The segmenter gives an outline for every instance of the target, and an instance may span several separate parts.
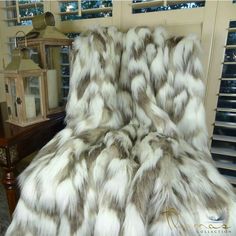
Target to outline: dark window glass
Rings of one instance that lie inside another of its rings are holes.
[[[221,82],[220,89],[220,93],[235,93],[236,95],[236,80],[222,80]],[[236,73],[236,65],[233,66],[235,66],[234,69],[235,67],[234,71],[235,69],[234,73]]]
[[[63,2],[60,6],[60,12],[69,12],[78,11],[78,1],[72,1],[70,2]]]
[[[41,0],[19,0],[19,12],[20,22],[17,21],[17,10],[16,1],[6,1],[6,6],[8,7],[12,7],[7,9],[7,18],[8,24],[9,26],[24,25],[31,25],[32,23],[32,17],[36,15],[42,14],[44,11],[43,5],[43,1]]]
[[[213,140],[212,143],[212,147],[220,148],[225,150],[229,149],[230,150],[234,150],[236,155],[236,143],[234,142],[227,142],[223,141]]]
[[[225,64],[223,67],[222,76],[223,78],[227,78],[234,77],[232,78],[236,77],[236,64],[229,65]]]
[[[69,66],[65,65],[67,66],[63,65],[61,67],[62,75],[64,76],[65,75],[69,75]]]
[[[69,56],[69,47],[67,46],[63,46],[60,51],[61,57],[61,84],[62,99],[64,103],[67,101],[67,98],[69,90],[69,83],[70,73]]]
[[[227,62],[236,62],[236,48],[232,49],[226,49],[225,54],[225,56],[224,61]]]
[[[236,95],[235,97],[231,96],[220,96],[218,100],[218,104],[217,107],[222,108],[229,108],[236,109]]]
[[[82,9],[90,9],[97,8],[112,7],[112,0],[95,0],[91,1],[85,0],[83,0],[81,1]]]
[[[66,98],[68,95],[69,90],[66,88],[62,90],[63,94],[63,98]]]
[[[138,8],[133,8],[133,14],[142,13],[158,11],[176,10],[177,9],[188,9],[193,8],[204,7],[205,5],[205,1],[198,1],[192,2],[191,0],[188,4],[188,2],[184,3],[178,3],[165,6],[164,5],[160,6],[147,7],[136,9]],[[145,0],[133,0],[133,3],[148,2]]]
[[[236,126],[235,124],[235,129],[231,128],[223,127],[215,126],[214,130],[214,134],[223,135],[236,137]]]
[[[236,165],[236,158],[231,156],[224,155],[214,154],[213,152],[212,156],[214,160],[219,162],[226,163],[235,163]]]
[[[236,32],[229,32],[228,34],[227,45],[236,45]]]
[[[236,26],[236,21],[231,21],[229,25],[230,28],[235,28]],[[236,1],[236,0],[235,0],[235,1]]]
[[[62,21],[73,20],[85,19],[94,18],[108,17],[112,16],[112,11],[108,9],[107,10],[104,8],[108,7],[112,7],[112,0],[95,0],[91,1],[85,0],[87,1],[83,0],[81,2],[81,11],[82,15],[80,17],[79,14],[79,8],[78,1],[76,1],[64,2],[60,3],[60,9],[61,13],[65,13],[66,14],[61,14],[61,19]],[[103,9],[103,10],[96,12],[92,12],[88,13],[82,11],[84,10],[93,9],[97,9],[95,8],[99,8]]]
[[[236,123],[236,113],[227,112],[223,112],[217,111],[216,114],[216,121],[229,122]]]
[[[81,16],[80,16],[77,14],[62,15],[61,18],[62,21],[73,20],[85,19],[96,18],[111,17],[112,15],[111,11],[110,13],[106,13],[100,12],[101,13],[96,13],[84,14]]]
[[[63,83],[63,87],[69,87],[69,75],[67,76],[63,76],[63,81],[62,79]]]
[[[69,63],[69,54],[67,52],[63,52],[62,50],[61,55],[61,63],[65,64],[63,63]]]
[[[77,14],[70,14],[66,15],[62,15],[61,18],[62,21],[73,20],[81,19],[81,17]]]
[[[236,177],[236,171],[232,170],[223,169],[219,168],[219,172],[224,175],[226,175]]]
[[[79,36],[80,33],[76,32],[72,32],[64,34],[69,38],[72,38],[73,39]]]

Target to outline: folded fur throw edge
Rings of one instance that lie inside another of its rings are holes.
[[[179,37],[172,37],[162,28],[157,28],[152,31],[145,27],[132,28],[125,35],[113,27],[98,28],[83,33],[75,40],[73,54],[73,68],[70,80],[70,89],[66,112],[67,127],[57,134],[38,154],[31,164],[19,177],[21,196],[15,211],[13,220],[6,234],[8,236],[44,235],[81,236],[184,236],[207,235],[236,235],[236,199],[231,186],[215,167],[207,145],[208,140],[203,102],[204,86],[201,80],[202,68],[198,55],[200,49],[199,40],[195,36]],[[210,232],[210,225],[216,227],[218,231]]]

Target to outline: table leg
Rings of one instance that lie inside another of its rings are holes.
[[[12,216],[13,213],[15,209],[18,199],[17,188],[17,184],[15,172],[15,168],[13,167],[11,168],[4,168],[3,181],[3,183],[5,187],[8,204],[10,216]]]

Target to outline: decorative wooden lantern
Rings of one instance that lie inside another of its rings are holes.
[[[27,40],[27,45],[31,51],[31,57],[34,62],[38,64],[41,68],[46,70],[45,90],[46,96],[46,109],[47,115],[63,111],[65,106],[69,89],[69,71],[70,73],[69,63],[70,47],[71,49],[72,40],[66,37],[63,33],[59,32],[55,26],[55,22],[53,14],[49,12],[47,12],[42,15],[35,16],[32,20],[33,26],[33,30],[29,32],[26,36]],[[19,45],[23,45],[23,41],[19,41]]]
[[[7,103],[9,119],[8,121],[14,124],[21,126],[25,126],[29,125],[46,120],[45,92],[44,91],[44,80],[45,72],[36,64],[29,58],[29,50],[26,48],[21,49],[17,48],[13,50],[12,60],[7,66],[4,71],[5,84],[5,88]]]

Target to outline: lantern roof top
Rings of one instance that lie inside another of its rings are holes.
[[[28,40],[35,39],[33,40],[50,39],[58,39],[56,40],[65,39],[70,39],[67,37],[55,27],[55,22],[54,15],[50,12],[46,12],[46,13],[39,15],[34,16],[32,20],[33,28],[26,36],[27,40],[30,39]]]
[[[5,71],[6,72],[14,71],[21,72],[25,72],[31,70],[41,70],[41,69],[29,56],[29,52],[27,48],[19,49],[21,48],[15,48],[13,51],[12,57],[12,61],[6,66]]]
[[[61,40],[61,39],[65,40],[65,39],[69,40],[69,38],[67,37],[62,33],[54,26],[48,26],[44,29],[40,30],[34,30],[36,29],[31,30],[26,36],[28,41],[29,40],[38,40],[52,39]]]

